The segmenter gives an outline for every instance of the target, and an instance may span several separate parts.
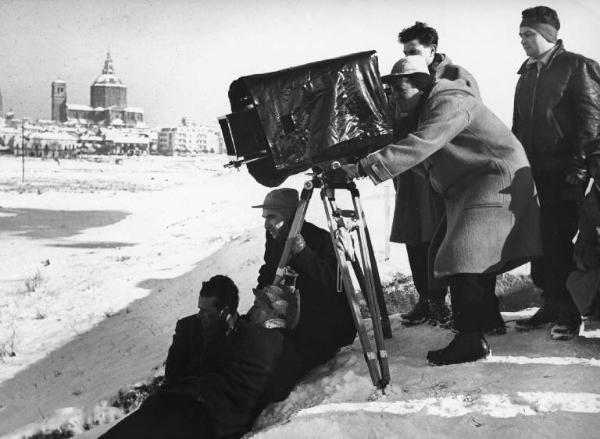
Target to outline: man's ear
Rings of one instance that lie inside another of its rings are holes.
[[[221,310],[219,314],[220,317],[225,321],[227,321],[231,316],[231,314],[229,306],[224,306]]]

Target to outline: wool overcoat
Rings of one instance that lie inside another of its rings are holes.
[[[396,193],[394,213],[390,235],[390,241],[415,246],[422,242],[431,242],[435,232],[444,216],[444,206],[443,201],[426,180],[413,172],[407,172],[401,174],[394,179]],[[462,79],[477,96],[479,96],[479,89],[476,81],[472,74],[462,67],[452,63],[451,59],[444,54],[437,53],[429,67],[430,73],[438,79],[444,79],[451,80]],[[412,117],[403,117],[391,100],[390,109],[394,117],[394,140],[398,140],[404,137],[411,129],[414,122]]]
[[[482,103],[462,80],[451,81],[440,79],[422,100],[416,129],[403,139],[370,154],[361,160],[360,165],[376,184],[418,166],[428,179],[434,190],[443,197],[446,210],[446,227],[438,229],[430,251],[434,252],[433,274],[436,279],[459,273],[500,273],[522,264],[542,254],[539,224],[539,205],[530,166],[522,146],[508,128]]]

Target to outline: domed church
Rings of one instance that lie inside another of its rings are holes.
[[[127,107],[127,87],[115,74],[111,55],[108,51],[102,72],[93,83],[90,88],[90,105],[71,104],[67,102],[67,92],[66,81],[56,80],[52,82],[51,90],[52,106],[52,120],[62,122],[73,121],[84,124],[93,124],[119,126],[135,126],[143,123],[143,108]]]

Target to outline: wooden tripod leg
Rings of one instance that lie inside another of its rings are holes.
[[[375,291],[381,315],[381,321],[384,338],[388,339],[392,338],[392,331],[382,286],[377,263],[376,260],[369,231],[365,222],[365,235],[370,258],[371,260],[371,265],[374,279]]]
[[[375,281],[371,264],[373,258],[367,244],[366,233],[365,234],[366,224],[364,214],[361,207],[358,192],[354,186],[350,188],[356,214],[358,218],[358,239],[360,246],[363,269],[366,281],[366,293],[369,297],[368,303],[373,324],[373,329],[382,379],[380,386],[383,389],[389,382],[390,378],[389,365],[385,345],[381,317],[378,300],[376,294]]]
[[[305,184],[301,194],[300,200],[292,222],[276,272],[273,284],[278,285],[284,277],[285,269],[288,263],[291,251],[296,235],[300,233],[305,217],[309,202],[313,192],[314,186],[311,181],[307,181]]]
[[[373,349],[367,333],[367,331],[360,313],[360,309],[356,298],[356,294],[348,266],[348,262],[345,255],[345,251],[339,248],[335,234],[337,227],[334,223],[329,207],[323,191],[321,195],[328,223],[332,243],[336,252],[336,257],[339,268],[340,267],[344,289],[352,314],[355,325],[372,382],[374,386],[380,387],[382,381],[376,354]]]

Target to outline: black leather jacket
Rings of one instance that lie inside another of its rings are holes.
[[[585,169],[586,148],[590,148],[590,141],[598,137],[600,125],[600,66],[595,61],[565,50],[560,39],[547,64],[539,70],[535,64],[528,66],[526,61],[517,72],[521,75],[516,86],[513,120],[513,132],[521,142],[528,156],[534,174],[562,171],[566,172],[572,169]]]

